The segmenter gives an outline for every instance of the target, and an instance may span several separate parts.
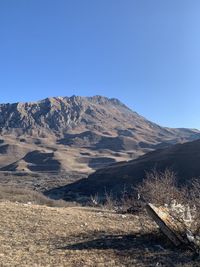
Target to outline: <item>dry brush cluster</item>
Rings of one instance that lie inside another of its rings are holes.
[[[171,205],[175,201],[180,204],[189,206],[193,209],[195,205],[196,214],[200,216],[200,179],[192,179],[189,185],[178,186],[176,181],[177,181],[175,173],[167,169],[163,172],[152,171],[146,174],[146,178],[141,185],[138,186],[137,189],[138,192],[146,203],[150,202],[154,204],[162,206],[163,205]]]
[[[166,207],[169,212],[171,216],[179,220],[184,226],[185,232],[195,239],[195,243],[200,247],[200,179],[193,179],[189,185],[180,187],[176,183],[176,175],[171,171],[167,170],[163,172],[159,172],[153,171],[150,173],[148,173],[146,178],[143,182],[137,189],[145,203],[152,203],[159,207]]]

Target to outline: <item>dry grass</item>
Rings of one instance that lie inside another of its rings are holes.
[[[53,208],[36,205],[29,205],[20,203],[0,202],[0,258],[1,266],[18,266],[22,267],[29,266],[70,266],[74,267],[91,266],[151,266],[195,266],[191,259],[191,255],[171,248],[163,236],[159,236],[156,227],[144,217],[129,215],[122,215],[103,210],[91,208]]]
[[[23,188],[19,188],[11,186],[0,186],[0,201],[6,201],[24,203],[29,203],[33,204],[44,205],[52,207],[65,207],[69,205],[64,201],[62,200],[54,200],[50,199],[42,194],[42,193],[32,190]]]

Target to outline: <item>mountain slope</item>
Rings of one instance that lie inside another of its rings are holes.
[[[158,171],[163,171],[168,168],[176,172],[178,183],[187,183],[192,178],[196,178],[200,177],[200,140],[196,140],[196,141],[175,145],[165,149],[162,149],[150,152],[138,158],[138,159],[127,162],[122,162],[110,165],[105,168],[98,170],[87,178],[68,185],[62,188],[50,190],[47,195],[53,196],[55,192],[62,192],[62,197],[68,199],[73,198],[74,195],[86,196],[89,197],[92,195],[99,194],[99,196],[105,194],[105,191],[115,194],[122,192],[125,188],[128,190],[142,181],[148,171],[152,171],[154,169]]]
[[[31,153],[37,150],[39,154],[43,153],[52,155],[52,159],[57,167],[52,169],[55,171],[73,171],[90,172],[115,162],[133,159],[147,152],[181,142],[186,142],[200,138],[200,131],[191,129],[174,129],[162,127],[149,121],[127,107],[117,99],[110,99],[102,96],[86,97],[73,96],[71,97],[62,97],[48,98],[41,101],[28,103],[0,104],[0,170],[27,171],[39,170],[52,171],[51,164],[51,160],[40,164],[30,161],[23,160]],[[35,166],[33,169],[30,164]]]

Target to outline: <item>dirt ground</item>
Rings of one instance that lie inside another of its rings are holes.
[[[53,208],[29,204],[23,204],[7,202],[0,202],[0,266],[18,266],[22,267],[29,266],[33,267],[40,266],[72,266],[76,267],[89,266],[137,266],[141,267],[150,266],[200,266],[200,263],[192,258],[192,253],[188,251],[183,251],[172,247],[163,236],[159,234],[157,227],[143,215],[129,215],[117,214],[113,212],[100,209],[76,207],[58,208]]]

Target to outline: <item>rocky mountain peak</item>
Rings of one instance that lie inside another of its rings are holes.
[[[35,102],[4,104],[0,104],[0,142],[0,169],[10,171],[17,170],[36,171],[61,170],[74,170],[87,172],[93,170],[103,167],[115,162],[135,158],[149,151],[159,148],[167,147],[176,143],[190,141],[200,138],[200,133],[198,130],[165,128],[149,121],[132,110],[115,98],[109,98],[102,96],[84,97],[75,95],[70,97],[51,97]],[[37,158],[43,158],[42,164],[37,163]]]
[[[4,104],[0,104],[0,124],[1,132],[5,134],[14,133],[21,135],[25,134],[39,136],[42,132],[42,135],[58,135],[63,136],[68,133],[78,133],[86,131],[90,131],[105,135],[116,136],[126,132],[130,136],[137,136],[137,140],[146,139],[147,135],[150,142],[155,139],[154,136],[157,136],[158,141],[163,139],[157,135],[174,137],[174,133],[179,134],[180,131],[163,128],[147,120],[135,112],[131,110],[125,105],[115,98],[109,98],[97,95],[92,97],[73,96],[69,97],[51,97],[35,102]],[[184,136],[190,136],[191,130],[187,130],[182,129],[181,131]]]
[[[128,108],[116,99],[111,99],[101,96],[87,97],[73,96],[69,97],[51,97],[35,102],[4,104],[0,104],[0,126],[3,132],[7,133],[15,131],[15,129],[20,129],[20,132],[24,134],[29,134],[33,131],[38,132],[42,129],[47,131],[47,134],[61,133],[75,128],[79,131],[79,127],[91,128],[92,125],[105,124],[104,119],[110,119],[115,120],[115,116],[122,115]],[[120,106],[124,108],[124,111],[120,110]],[[117,112],[117,108],[119,108]]]

